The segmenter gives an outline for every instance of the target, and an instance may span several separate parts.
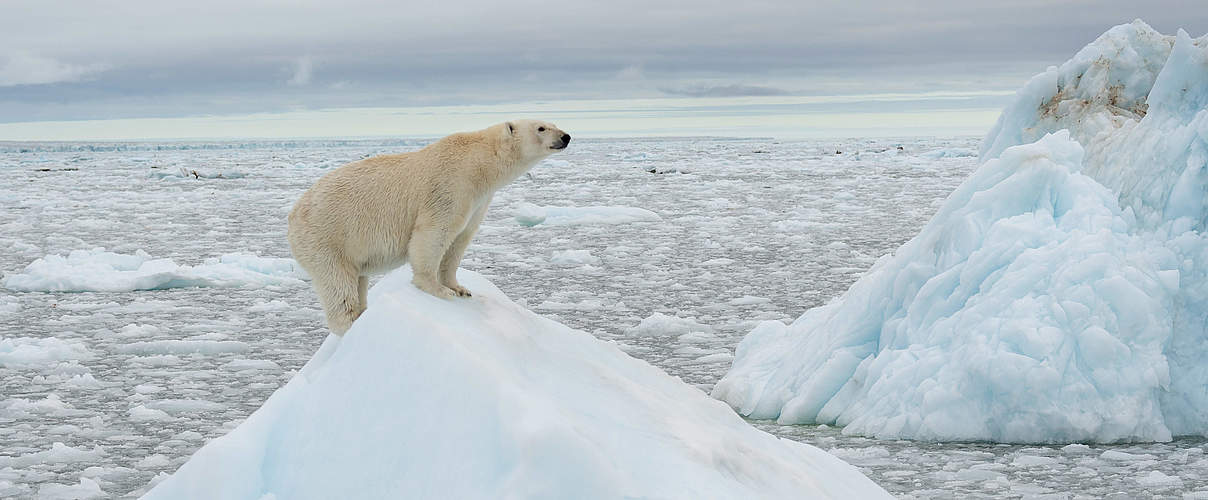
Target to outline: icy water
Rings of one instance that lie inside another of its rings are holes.
[[[481,272],[517,301],[536,311],[619,344],[623,349],[707,391],[728,368],[736,342],[760,320],[789,320],[843,292],[864,270],[917,232],[948,193],[975,167],[976,138],[789,142],[711,139],[578,140],[499,193],[462,266]],[[206,441],[236,426],[310,357],[326,334],[314,294],[306,283],[236,288],[179,288],[138,292],[24,293],[0,290],[0,498],[120,497],[140,494],[161,474],[173,471]],[[285,217],[295,198],[329,169],[365,156],[414,149],[423,141],[258,142],[113,144],[0,144],[0,272],[17,273],[38,257],[100,247],[127,255],[142,250],[187,266],[233,251],[288,258]],[[1043,446],[887,441],[842,435],[838,428],[752,423],[770,433],[819,446],[862,468],[875,482],[902,498],[1208,498],[1208,459],[1202,437],[1159,444]],[[662,220],[614,224],[521,226],[513,217],[523,203],[563,207],[628,206],[655,211]],[[695,326],[634,329],[655,313],[689,319]]]

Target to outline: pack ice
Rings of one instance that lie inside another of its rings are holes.
[[[886,438],[1015,442],[1168,441],[1175,435],[1208,435],[1208,170],[1208,37],[1162,36],[1140,20],[1110,29],[1068,61],[1029,80],[983,142],[980,167],[953,192],[922,231],[893,254],[882,258],[840,298],[807,312],[790,325],[768,321],[758,326],[738,345],[733,366],[712,392],[745,415],[788,423],[821,423],[845,425],[844,432]]]
[[[408,267],[385,276],[370,292],[370,306],[343,339],[330,337],[301,371],[237,428],[204,446],[174,474],[156,485],[144,499],[386,498],[890,498],[852,466],[812,446],[777,438],[751,427],[725,405],[644,362],[629,357],[613,345],[530,312],[512,302],[482,276],[462,270],[458,280],[474,292],[474,298],[445,302],[412,287]]]

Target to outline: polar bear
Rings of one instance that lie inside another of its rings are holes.
[[[456,281],[456,272],[467,246],[482,221],[495,191],[520,176],[538,161],[567,147],[571,137],[548,121],[520,120],[495,125],[482,130],[449,135],[418,151],[372,157],[344,165],[323,176],[297,201],[288,217],[288,237],[294,258],[310,274],[331,331],[342,336],[365,309],[369,274],[385,272],[410,261],[414,272],[413,285],[430,294],[445,299],[472,294]]]

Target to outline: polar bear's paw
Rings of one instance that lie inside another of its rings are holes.
[[[442,299],[450,300],[458,297],[457,292],[449,288],[439,284],[437,289],[433,291],[425,290],[427,292],[432,295]]]
[[[414,285],[421,290],[435,297],[445,299],[452,299],[460,295],[456,291],[434,280],[421,280],[417,278],[412,280]]]
[[[472,295],[470,291],[464,287],[458,284],[453,284],[451,285],[447,285],[450,289],[460,297],[471,297]]]

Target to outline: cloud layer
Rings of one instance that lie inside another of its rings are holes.
[[[141,0],[59,3],[36,0],[6,0],[0,21],[0,89],[0,122],[175,116],[350,107],[443,105],[590,98],[761,96],[924,90],[1014,89],[1030,75],[1059,62],[1111,26],[1141,17],[1165,33],[1182,27],[1196,35],[1208,30],[1208,10],[1184,1],[1085,0],[1059,3],[1037,0],[992,3],[940,0],[922,5],[892,1],[846,2],[754,1],[750,2],[636,1],[551,3],[528,0],[407,3],[358,0],[336,3],[313,0],[291,2],[218,0],[199,3]]]

